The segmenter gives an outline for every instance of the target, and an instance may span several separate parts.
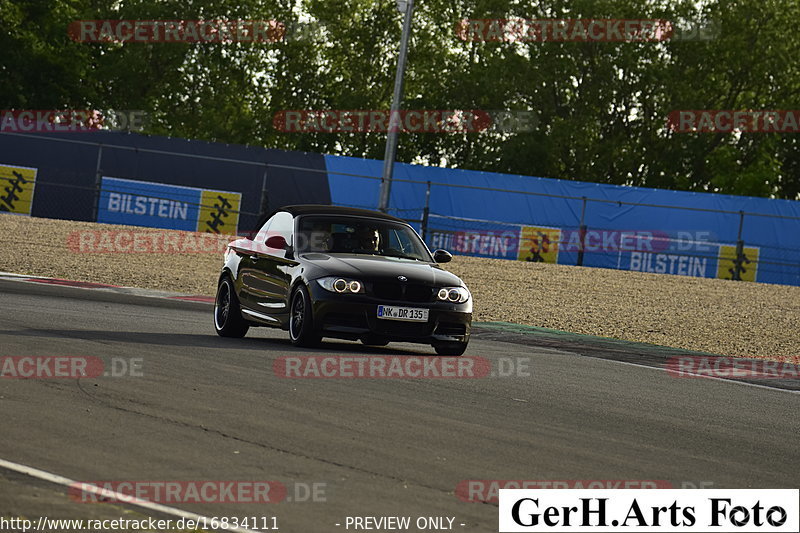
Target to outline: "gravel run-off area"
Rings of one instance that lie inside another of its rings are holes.
[[[752,357],[796,361],[800,351],[800,287],[720,280],[504,260],[456,256],[445,268],[462,277],[474,295],[476,322],[502,321],[740,357]],[[0,214],[0,271],[213,296],[222,260],[221,251],[228,239],[181,232],[46,219]],[[150,248],[153,234],[171,234],[183,253],[142,251]],[[127,236],[118,242],[128,245],[129,251],[115,251],[114,240],[120,231],[138,234],[135,247]]]

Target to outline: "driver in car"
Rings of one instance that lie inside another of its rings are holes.
[[[358,248],[354,251],[358,253],[367,253],[371,254],[380,252],[380,235],[377,229],[362,227],[357,231],[356,235],[359,243]]]

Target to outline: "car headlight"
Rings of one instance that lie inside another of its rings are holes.
[[[437,297],[440,301],[445,301],[453,303],[463,303],[470,299],[470,292],[464,287],[447,287],[439,289]]]
[[[326,290],[337,293],[364,293],[364,284],[357,280],[331,276],[317,279],[317,283]]]

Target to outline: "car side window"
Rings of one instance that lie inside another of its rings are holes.
[[[278,235],[283,237],[288,244],[292,245],[292,238],[294,223],[294,217],[289,212],[279,212],[270,219],[271,223],[264,237],[264,243],[266,238]]]

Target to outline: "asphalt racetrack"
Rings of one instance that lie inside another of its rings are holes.
[[[466,355],[527,363],[527,372],[476,379],[287,379],[274,375],[273,360],[282,356],[327,355],[433,355],[431,347],[399,344],[377,349],[334,340],[313,351],[292,348],[282,330],[254,329],[242,340],[221,339],[213,332],[211,307],[204,303],[176,302],[0,280],[0,356],[94,356],[106,361],[138,359],[142,375],[72,379],[0,379],[0,458],[76,480],[276,480],[288,488],[286,501],[268,505],[236,503],[176,504],[171,506],[208,516],[275,516],[281,532],[344,532],[347,516],[452,517],[455,531],[497,531],[497,504],[464,502],[455,493],[464,480],[667,480],[677,488],[687,482],[712,488],[796,488],[800,483],[798,393],[712,379],[678,379],[663,370],[586,356],[554,348],[474,338]],[[128,507],[73,502],[64,488],[0,468],[0,514],[33,517],[46,513],[79,517],[99,513],[118,515]],[[317,498],[306,498],[305,488],[318,484]]]

